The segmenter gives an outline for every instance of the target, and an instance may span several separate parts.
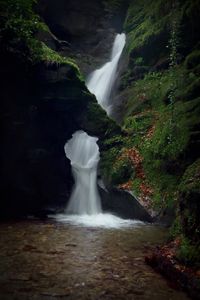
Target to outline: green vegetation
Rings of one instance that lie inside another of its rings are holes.
[[[198,92],[198,84],[199,80],[197,74],[189,75],[188,71],[184,68],[185,63],[175,67],[173,71],[174,76],[172,78],[170,70],[159,72],[147,73],[143,80],[137,80],[129,89],[127,100],[126,111],[122,128],[132,141],[129,145],[131,147],[135,146],[140,152],[144,159],[143,165],[148,182],[150,183],[154,190],[154,194],[153,198],[157,206],[173,205],[174,201],[177,197],[177,187],[184,168],[184,164],[182,160],[186,152],[193,133],[194,128],[199,122],[198,118],[199,112],[199,98],[195,98]],[[172,120],[171,101],[169,100],[171,88],[176,86],[174,92],[173,117],[174,123]]]
[[[108,139],[112,136],[120,131],[120,127],[113,121],[109,119],[106,113],[98,104],[95,97],[92,98],[93,101],[88,102],[87,113],[85,116],[85,120],[84,123],[86,127],[87,125],[87,130],[90,134],[95,135],[96,135],[103,140]],[[91,98],[91,95],[88,91],[88,94]]]
[[[39,16],[34,12],[34,7],[38,0],[0,0],[0,38],[1,46],[3,50],[8,52],[13,53],[23,60],[28,61],[34,64],[43,61],[49,63],[63,64],[67,64],[74,68],[74,69],[80,77],[78,66],[70,59],[60,56],[57,52],[47,47],[44,43],[37,40],[36,35],[39,31],[49,31],[48,26],[40,20]]]
[[[194,69],[198,66],[200,65],[200,50],[194,50],[194,51],[190,53],[187,57],[185,61],[185,65],[187,69]]]
[[[200,196],[200,159],[197,159],[194,163],[187,168],[182,178],[179,186],[180,194],[179,199],[179,203],[180,223],[184,237],[186,238],[191,245],[196,245],[200,250],[200,200],[199,202]]]
[[[116,13],[120,12],[121,9],[128,4],[128,0],[104,0],[103,3],[106,11],[111,15],[115,15]]]
[[[42,61],[49,63],[64,64],[66,64],[72,66],[76,72],[79,77],[81,78],[79,69],[78,67],[72,59],[60,56],[57,52],[53,50],[48,47],[42,42],[36,41],[36,45],[38,46],[34,49],[32,47],[32,56],[34,63]]]
[[[139,53],[144,53],[143,58],[145,63],[149,63],[152,59],[157,58],[157,59],[167,53],[167,49],[163,45],[164,42],[167,47],[168,36],[167,31],[170,18],[171,8],[171,1],[163,3],[163,1],[138,0],[138,1],[131,2],[126,20],[124,26],[125,31],[128,33],[127,50],[130,55],[135,57]],[[156,44],[154,48],[155,49],[151,49],[151,43],[153,42]]]
[[[186,169],[186,171],[183,176],[182,179],[180,186],[181,193],[182,192],[187,192],[188,190],[194,192],[200,192],[200,179],[199,181],[200,175],[200,159],[198,159],[191,165]]]
[[[0,4],[1,8],[1,38],[6,39],[11,38],[10,43],[25,42],[29,43],[33,37],[33,35],[39,28],[47,29],[45,25],[41,23],[39,17],[33,12],[33,7],[37,0],[15,0],[17,1],[11,0],[1,0]]]
[[[192,244],[190,240],[187,238],[183,236],[181,236],[180,246],[177,254],[177,258],[183,263],[190,266],[190,265],[194,265],[199,268],[200,264],[200,259],[199,255],[200,251],[200,244]]]
[[[107,146],[102,165],[111,183],[120,184],[130,189],[138,196],[143,198],[145,187],[150,187],[150,193],[145,195],[151,198],[151,205],[160,212],[167,207],[173,207],[177,212],[177,216],[171,231],[171,237],[180,237],[180,247],[177,256],[183,263],[194,264],[199,264],[198,254],[200,250],[199,203],[199,185],[200,181],[199,158],[200,123],[199,119],[200,109],[200,83],[199,79],[200,71],[200,54],[198,38],[196,35],[190,39],[189,32],[194,32],[198,22],[197,13],[200,8],[197,1],[162,1],[138,0],[130,2],[128,13],[124,26],[128,39],[125,51],[129,58],[128,68],[122,78],[122,90],[121,97],[125,100],[122,112],[122,134],[106,141]],[[142,161],[140,166],[141,172],[137,172],[132,160],[119,161],[125,150],[137,149]],[[124,180],[116,178],[115,170]],[[123,171],[129,168],[130,174]]]

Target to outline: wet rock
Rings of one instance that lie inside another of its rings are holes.
[[[110,212],[115,214],[125,219],[137,219],[146,222],[152,222],[152,218],[142,205],[138,202],[136,198],[129,193],[125,191],[115,188],[109,188],[107,191],[101,188],[99,188],[102,203],[102,207],[105,212]]]
[[[2,143],[5,147],[1,147],[0,154],[3,162],[0,173],[2,179],[0,184],[1,200],[1,216],[14,215],[22,216],[26,214],[32,214],[40,217],[45,218],[47,210],[41,212],[41,208],[56,202],[58,207],[67,201],[73,182],[70,165],[64,154],[64,145],[66,140],[70,138],[73,132],[82,127],[81,123],[87,110],[87,105],[90,100],[94,101],[94,99],[88,92],[83,81],[80,80],[77,69],[69,64],[59,64],[53,63],[49,64],[43,63],[38,64],[33,67],[18,61],[14,56],[10,55],[2,63],[1,74],[3,79],[2,84],[2,103],[1,120],[4,132]],[[6,60],[11,61],[9,65]]]
[[[200,299],[200,278],[197,273],[193,270],[185,266],[180,264],[174,257],[175,256],[170,254],[173,250],[170,244],[163,247],[157,248],[152,255],[145,258],[146,263],[151,266],[163,275],[169,280],[174,288],[180,288],[187,292],[192,299]]]
[[[58,47],[58,49],[62,55],[73,57],[75,58],[82,72],[87,76],[92,71],[103,64],[110,58],[110,51],[114,38],[115,32],[118,32],[122,31],[123,23],[127,6],[124,1],[122,9],[116,10],[114,8],[115,4],[109,11],[106,8],[107,4],[106,1],[100,0],[89,0],[85,1],[77,0],[60,0],[56,2],[52,0],[38,0],[37,10],[41,16],[48,25],[53,35],[59,41],[63,41],[70,43],[70,47],[66,46],[55,41]],[[45,36],[43,40],[48,45],[52,46],[52,40]]]

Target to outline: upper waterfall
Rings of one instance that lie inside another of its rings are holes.
[[[117,34],[113,45],[111,56],[111,60],[105,64],[99,69],[96,70],[90,74],[86,83],[87,86],[90,92],[94,94],[96,97],[98,102],[106,111],[109,115],[110,108],[111,106],[110,99],[111,93],[113,88],[117,73],[117,69],[119,60],[125,45],[126,37],[124,33],[120,34]]]

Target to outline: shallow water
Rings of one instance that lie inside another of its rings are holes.
[[[167,230],[155,225],[140,225],[115,229],[83,227],[52,221],[43,222],[31,220],[18,222],[0,224],[0,300],[15,299],[15,300],[34,299],[40,300],[47,299],[71,299],[75,300],[88,299],[123,299],[140,300],[144,299],[159,300],[184,300],[188,299],[186,295],[171,288],[163,278],[144,263],[144,257],[149,253],[152,246],[162,243],[167,235]]]

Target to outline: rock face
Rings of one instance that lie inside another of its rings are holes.
[[[200,194],[200,159],[197,159],[194,163],[187,168],[183,176],[182,181],[179,188],[180,189],[179,200],[179,204],[180,220],[183,230],[185,236],[194,244],[198,245],[200,250],[200,200],[199,202]],[[198,257],[198,261],[200,261]]]
[[[101,197],[103,211],[113,213],[125,219],[135,219],[140,220],[146,222],[152,222],[153,220],[152,218],[145,209],[131,194],[125,191],[115,188],[108,189],[106,192],[103,188],[99,188]]]
[[[89,0],[85,1],[77,0],[59,0],[55,2],[54,0],[39,0],[37,9],[39,13],[48,25],[53,34],[59,39],[69,42],[71,47],[60,47],[60,53],[63,55],[69,55],[75,58],[82,72],[86,75],[92,71],[98,66],[101,66],[109,57],[115,33],[122,31],[123,23],[127,6],[126,1],[125,1],[121,10],[111,12],[110,10],[106,9],[108,1],[98,0]]]
[[[102,140],[120,129],[110,120],[98,105],[95,99],[88,91],[76,68],[72,64],[68,63],[44,62],[33,64],[28,62],[22,43],[22,50],[20,45],[12,53],[7,51],[0,56],[1,69],[0,73],[2,80],[2,103],[1,120],[4,133],[0,153],[2,160],[0,189],[1,195],[0,211],[2,215],[23,215],[29,213],[38,214],[43,207],[54,205],[61,208],[67,202],[73,182],[69,161],[66,159],[63,148],[65,143],[76,130],[82,129],[93,135],[98,135],[100,148],[102,145]],[[75,57],[80,63],[82,71],[86,74],[95,68],[95,64],[101,64],[110,53],[110,47],[114,38],[114,33],[119,25],[112,21],[101,0],[52,1],[40,0],[37,7],[38,11],[50,28],[50,32],[42,31],[37,33],[36,38],[43,42],[52,49],[58,51],[65,56]],[[24,54],[24,60],[20,58],[20,53]]]
[[[77,39],[82,37],[94,35],[95,32],[100,25],[102,17],[102,4],[100,0],[86,0],[88,1],[72,0],[67,1],[63,0],[60,0],[56,2],[52,0],[47,1],[45,0],[40,0],[39,3],[38,9],[40,13],[43,17],[50,28],[60,39],[67,40],[72,43],[76,41]]]
[[[5,60],[1,65],[1,77],[3,80],[2,91],[2,107],[1,118],[4,134],[2,140],[3,147],[1,147],[0,152],[2,160],[0,189],[1,191],[1,211],[4,215],[21,214],[29,212],[36,213],[45,205],[57,202],[58,206],[66,203],[73,181],[71,175],[71,169],[69,163],[64,154],[64,144],[71,136],[73,132],[79,129],[86,129],[87,123],[84,119],[88,112],[88,105],[89,103],[97,106],[95,99],[88,92],[83,81],[79,77],[78,71],[72,65],[51,63],[51,64],[40,63],[34,66],[28,66],[22,62],[16,61],[15,57],[9,56],[9,65]],[[93,131],[95,134],[95,126],[93,123]],[[97,111],[102,109],[96,107]]]

